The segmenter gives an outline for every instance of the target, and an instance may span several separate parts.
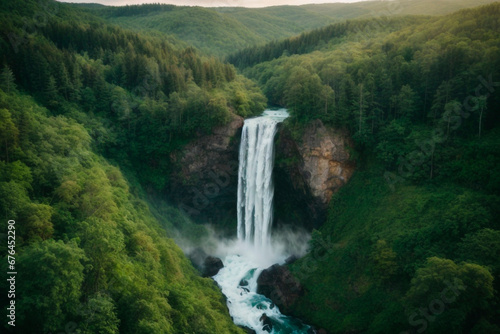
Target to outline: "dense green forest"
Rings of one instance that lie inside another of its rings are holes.
[[[105,23],[99,18],[67,6],[47,2],[48,7],[37,10],[48,20],[38,28],[36,20],[24,27],[22,17],[9,14],[16,9],[14,2],[10,2],[14,8],[9,8],[8,2],[1,20],[4,36],[0,57],[4,62],[4,71],[10,71],[20,86],[55,114],[71,117],[86,125],[93,138],[93,143],[98,151],[124,165],[130,164],[139,174],[139,178],[149,186],[160,189],[164,186],[170,165],[169,154],[197,133],[208,133],[213,126],[223,124],[229,119],[231,113],[248,116],[261,111],[267,102],[253,82],[237,74],[232,65],[224,64],[214,58],[201,56],[191,47],[184,48],[182,43],[172,44],[160,38],[133,33]],[[19,14],[30,17],[38,13],[36,8],[23,7],[24,12]]]
[[[276,6],[261,8],[223,7],[210,8],[192,7],[181,7],[159,4],[119,7],[96,8],[95,13],[120,26],[140,31],[156,32],[162,35],[172,35],[190,44],[207,54],[218,56],[224,56],[247,47],[252,48],[256,45],[264,44],[271,41],[293,36],[312,29],[321,27],[336,21],[359,17],[374,18],[390,15],[424,14],[433,15],[450,13],[459,9],[492,2],[495,0],[473,0],[451,1],[441,0],[403,1],[395,3],[383,1],[374,1],[359,3],[334,3],[318,5],[288,6]]]
[[[489,131],[495,131],[500,119],[496,111],[499,101],[496,78],[500,69],[500,40],[494,32],[499,28],[499,5],[495,4],[438,18],[416,17],[389,18],[381,22],[370,20],[359,20],[336,24],[291,39],[269,44],[248,53],[229,57],[242,68],[246,64],[258,64],[243,69],[243,73],[260,83],[271,104],[289,107],[294,116],[290,121],[299,127],[314,118],[332,126],[348,129],[357,143],[357,150],[364,157],[375,157],[386,169],[396,171],[403,157],[410,161],[411,167],[405,166],[403,178],[417,181],[436,179],[455,180],[480,189],[496,190],[499,179],[494,175],[479,175],[472,166],[462,165],[453,159],[456,150],[462,153],[454,159],[464,157],[463,145],[474,138],[480,139]],[[427,154],[427,149],[422,145],[432,145],[432,155]],[[261,59],[274,59],[259,63]],[[469,168],[459,172],[458,168]]]
[[[229,317],[223,296],[210,279],[201,278],[178,247],[164,230],[172,228],[173,223],[164,218],[160,223],[142,198],[139,185],[131,186],[117,167],[112,165],[92,150],[92,134],[81,124],[67,116],[55,115],[28,96],[3,85],[0,91],[0,108],[2,145],[0,167],[0,211],[3,220],[16,219],[16,258],[18,277],[16,284],[16,323],[15,330],[4,322],[2,331],[21,333],[49,333],[53,332],[90,333],[240,333]],[[8,272],[4,246],[1,267],[4,273]],[[1,280],[2,291],[8,291],[5,280]]]
[[[175,225],[189,223],[177,210],[163,206],[161,215],[148,201],[144,189],[161,189],[165,184],[171,164],[168,155],[196,134],[209,132],[213,126],[225,123],[233,112],[246,117],[262,110],[266,100],[253,83],[237,74],[233,66],[199,54],[181,42],[172,43],[159,38],[133,33],[105,23],[102,19],[70,6],[52,1],[3,1],[0,13],[1,30],[0,49],[0,215],[4,221],[16,220],[17,296],[15,333],[52,332],[103,333],[240,333],[231,320],[222,295],[211,279],[201,278],[172,239]],[[2,272],[7,273],[7,247],[2,247]],[[2,331],[13,328],[2,322]],[[9,291],[3,278],[2,291]],[[2,295],[2,306],[7,299]]]
[[[493,1],[403,1],[401,9],[382,2],[274,7],[260,9],[179,7],[164,5],[115,7],[71,5],[48,0],[3,0],[0,10],[0,215],[4,221],[16,219],[16,260],[17,266],[16,329],[1,327],[16,333],[244,333],[231,322],[223,296],[212,280],[200,277],[172,238],[177,228],[201,235],[203,230],[161,199],[172,171],[179,167],[172,155],[193,139],[226,122],[235,114],[247,117],[259,114],[267,104],[287,107],[292,115],[284,124],[297,140],[307,124],[318,119],[330,127],[349,132],[355,144],[352,155],[358,169],[348,184],[332,197],[324,226],[313,232],[308,254],[289,267],[305,288],[305,294],[286,311],[330,333],[500,333],[500,173],[497,168],[500,162],[500,7],[498,3],[448,14],[454,10]],[[6,247],[1,248],[2,272],[7,273]],[[1,280],[2,291],[7,291],[7,280]]]
[[[285,122],[299,139],[305,124],[317,119],[335,128],[347,129],[355,141],[357,172],[347,186],[333,196],[326,223],[314,233],[309,254],[290,267],[308,291],[289,311],[307,321],[336,333],[366,332],[370,333],[407,332],[500,333],[499,291],[500,213],[500,175],[498,171],[500,139],[500,43],[500,3],[439,17],[406,16],[391,18],[349,20],[258,48],[245,50],[228,57],[247,76],[259,82],[271,104],[288,107],[294,116]],[[455,284],[454,295],[443,296],[447,284]]]

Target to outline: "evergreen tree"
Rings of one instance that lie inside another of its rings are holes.
[[[57,84],[55,79],[51,74],[47,80],[47,84],[43,91],[43,97],[45,102],[49,107],[54,108],[58,106],[59,105],[58,96],[58,89]]]
[[[16,90],[15,77],[12,71],[8,65],[4,65],[4,67],[0,73],[0,88],[2,89],[8,93],[10,93]]]
[[[19,132],[16,126],[12,120],[10,112],[6,109],[0,109],[0,141],[2,148],[0,152],[4,152],[1,156],[8,162],[10,161],[10,152],[12,149],[17,143]]]

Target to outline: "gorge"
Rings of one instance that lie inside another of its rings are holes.
[[[355,164],[352,158],[353,143],[347,133],[323,124],[319,119],[305,128],[299,136],[294,137],[291,133],[291,124],[282,123],[276,128],[275,140],[276,144],[275,155],[276,165],[274,169],[275,196],[274,209],[276,226],[292,225],[309,230],[319,227],[324,220],[331,195],[336,192],[347,182],[354,172]],[[174,159],[179,165],[170,178],[169,189],[170,197],[180,210],[197,222],[212,224],[225,231],[227,236],[237,234],[237,226],[232,218],[238,215],[237,204],[240,145],[243,129],[243,118],[235,115],[226,125],[216,127],[209,135],[201,135],[175,154]]]

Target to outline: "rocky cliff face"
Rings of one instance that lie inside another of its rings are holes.
[[[346,133],[325,127],[321,121],[317,120],[308,125],[304,130],[299,140],[294,140],[286,127],[281,128],[276,152],[277,162],[275,169],[276,191],[275,195],[276,217],[277,221],[288,224],[299,223],[309,229],[319,226],[323,222],[330,199],[335,192],[348,181],[354,171],[354,164],[350,159],[349,147],[352,147],[352,143]]]
[[[345,133],[325,127],[318,119],[307,126],[298,140],[294,139],[285,125],[281,125],[277,136],[275,173],[275,224],[302,225],[308,229],[319,226],[323,221],[332,194],[348,181],[354,170],[348,149],[352,144]],[[214,129],[210,135],[201,135],[171,158],[178,165],[170,180],[170,199],[182,210],[197,222],[212,223],[229,228],[228,232],[235,228],[238,163],[239,147],[243,118],[235,115],[228,124]]]
[[[171,158],[178,165],[170,180],[170,188],[171,200],[175,202],[179,208],[196,221],[205,223],[230,224],[227,217],[235,217],[237,185],[239,143],[243,124],[243,118],[234,114],[229,123],[213,129],[211,135],[201,135],[183,148],[183,150]]]
[[[326,128],[320,120],[316,120],[307,127],[302,137],[302,141],[298,145],[298,150],[302,158],[302,162],[299,166],[299,170],[310,190],[313,197],[321,204],[322,208],[326,209],[333,194],[350,179],[354,170],[354,166],[350,159],[350,155],[348,149],[352,144],[345,133]]]

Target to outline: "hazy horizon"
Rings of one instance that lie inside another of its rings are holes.
[[[297,5],[313,4],[336,3],[351,3],[365,1],[367,0],[284,0],[274,0],[270,1],[260,0],[171,0],[167,1],[143,0],[63,0],[65,1],[56,0],[60,2],[77,3],[95,3],[110,6],[120,6],[141,4],[154,3],[169,4],[181,6],[221,7],[247,7],[251,8],[266,7],[288,5],[296,6]]]

